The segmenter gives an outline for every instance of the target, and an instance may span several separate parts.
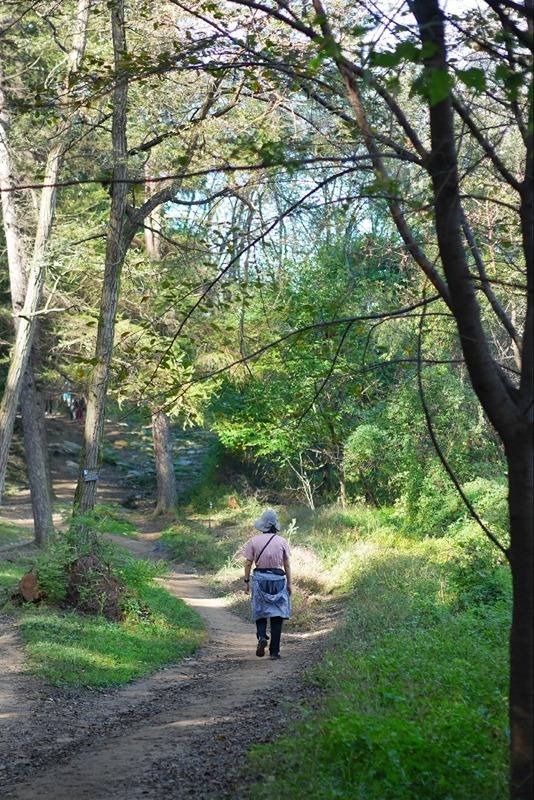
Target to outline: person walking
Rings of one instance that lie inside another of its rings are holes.
[[[263,657],[268,645],[270,658],[274,660],[280,659],[280,645],[283,621],[290,618],[290,596],[292,592],[292,583],[289,545],[285,538],[279,535],[280,526],[276,512],[268,508],[253,525],[260,532],[248,541],[243,551],[243,555],[246,560],[244,579],[246,594],[251,592],[251,572],[253,563],[251,604],[253,620],[256,624],[257,643],[256,656]],[[270,645],[267,633],[268,619],[270,622]]]

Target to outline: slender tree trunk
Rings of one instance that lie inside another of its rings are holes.
[[[44,422],[44,409],[35,382],[31,363],[25,372],[21,393],[21,405],[24,443],[34,522],[35,543],[40,546],[44,545],[54,531],[52,512],[52,496],[48,455]]]
[[[155,510],[156,515],[167,513],[175,509],[177,500],[177,490],[174,469],[170,421],[166,413],[160,409],[152,413],[153,440],[157,486],[157,504]]]
[[[6,238],[12,300],[16,337],[4,393],[0,407],[0,503],[2,495],[16,411],[24,384],[29,390],[33,383],[30,362],[30,358],[35,326],[35,314],[40,304],[44,277],[41,255],[37,253],[27,281],[25,273],[25,257],[22,237],[18,223],[14,191],[15,182],[11,166],[8,136],[8,121],[3,92],[0,92],[0,101],[2,105],[0,123],[0,186],[3,190],[2,195],[2,209],[3,225]],[[31,407],[32,398],[28,396],[24,399],[23,408],[25,431],[36,446],[40,439],[32,429],[36,422],[36,409]],[[42,229],[40,229],[39,241],[42,241]],[[50,523],[52,518],[50,509],[48,516]],[[50,528],[47,520],[43,527]],[[45,507],[38,501],[41,510]]]
[[[517,438],[517,442],[506,448],[509,472],[509,505],[511,536],[509,555],[513,585],[513,611],[510,638],[510,728],[511,732],[510,763],[511,784],[510,791],[511,800],[525,800],[532,797],[533,791],[532,760],[533,736],[532,722],[533,716],[533,622],[534,614],[532,577],[534,568],[532,531],[534,526],[533,460],[534,456],[531,436],[525,444],[522,436]]]
[[[161,257],[161,238],[160,234],[162,213],[161,206],[157,206],[147,217],[145,223],[144,232],[145,244],[147,255],[150,261],[158,261]],[[148,201],[150,198],[150,184],[145,184],[145,196]]]
[[[434,188],[436,229],[440,253],[464,355],[474,390],[481,404],[505,445],[509,469],[508,479],[509,491],[510,547],[508,551],[513,583],[513,618],[510,639],[510,799],[525,800],[533,795],[533,687],[532,586],[533,576],[533,449],[532,445],[533,425],[532,391],[533,383],[533,308],[532,297],[533,287],[532,221],[533,197],[532,135],[528,138],[525,174],[520,193],[522,230],[529,290],[523,345],[523,358],[519,388],[515,386],[495,362],[482,324],[476,289],[470,275],[462,233],[462,218],[452,101],[450,95],[429,107],[432,149],[428,165]],[[422,41],[433,45],[433,53],[425,62],[426,68],[447,72],[444,16],[437,0],[410,0],[410,6],[417,20]]]
[[[38,545],[42,545],[53,532],[52,503],[52,495],[44,419],[44,409],[39,402],[34,377],[33,356],[29,361],[22,382],[20,396],[26,459],[34,522],[35,540]],[[18,218],[9,148],[9,118],[6,101],[2,86],[2,78],[0,74],[0,187],[11,190],[2,193],[2,215],[9,269],[11,295],[15,326],[15,333],[18,328],[19,314],[23,308],[26,292],[25,265],[26,261],[23,240]]]
[[[96,499],[98,476],[101,460],[107,393],[114,338],[116,313],[118,304],[121,274],[128,245],[132,234],[126,223],[127,197],[127,161],[126,110],[128,90],[128,75],[118,67],[124,59],[126,44],[123,0],[118,0],[111,9],[114,54],[117,77],[113,97],[112,141],[114,170],[111,191],[111,207],[107,238],[105,267],[95,354],[96,364],[94,368],[88,393],[84,438],[79,477],[75,498],[75,509],[83,513],[92,510]]]
[[[20,310],[11,362],[0,407],[0,504],[4,487],[9,452],[16,412],[32,348],[36,324],[36,318],[41,302],[46,272],[45,257],[54,216],[57,193],[57,184],[72,125],[71,114],[56,129],[54,137],[55,144],[49,152],[45,172],[32,260],[26,279],[24,307]],[[75,72],[79,69],[85,48],[89,11],[91,0],[79,0],[72,46],[69,56],[69,69],[67,81],[67,89]],[[0,125],[0,164],[2,184],[3,196],[11,193],[14,184],[9,157],[9,146],[4,125]],[[16,229],[16,218],[9,217],[7,225],[11,236]]]

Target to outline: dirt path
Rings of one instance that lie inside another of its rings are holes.
[[[203,616],[210,633],[210,642],[193,657],[125,687],[97,693],[87,691],[50,688],[24,673],[22,650],[12,618],[0,618],[0,645],[2,669],[0,676],[0,798],[22,800],[131,800],[135,798],[216,800],[241,797],[242,784],[257,777],[248,772],[245,753],[252,743],[270,741],[295,714],[302,699],[313,692],[302,679],[302,671],[319,656],[324,634],[284,634],[283,660],[276,662],[254,656],[254,628],[227,610],[195,574],[177,570],[167,575],[163,583],[175,595],[183,598]],[[142,540],[116,539],[139,557],[150,557],[154,550],[153,533],[145,521]]]

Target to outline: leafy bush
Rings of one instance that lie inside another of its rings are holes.
[[[70,567],[76,560],[78,556],[75,549],[65,538],[53,538],[38,555],[35,561],[34,569],[38,576],[39,588],[46,600],[52,604],[61,604],[66,600],[68,584],[68,572]]]
[[[136,591],[142,590],[148,583],[152,583],[155,578],[161,576],[168,570],[169,566],[165,561],[152,561],[141,559],[135,559],[130,556],[117,550],[113,559],[112,568],[113,573],[122,579],[129,589]]]
[[[120,517],[110,518],[108,509],[97,508],[94,513],[75,518],[67,532],[53,537],[34,559],[32,569],[37,573],[39,590],[43,599],[51,605],[71,605],[86,613],[108,614],[108,605],[113,618],[120,616],[121,602],[128,594],[125,581],[139,586],[153,577],[154,569],[144,564],[133,566],[126,556],[120,556],[115,548],[95,533],[94,524],[100,530],[123,530],[133,528]],[[92,525],[89,536],[86,529],[88,524]],[[117,567],[111,566],[114,561]]]
[[[425,478],[416,516],[412,520],[412,528],[426,535],[443,536],[456,533],[471,517],[469,510],[448,477],[441,469],[441,473],[432,471]],[[494,479],[478,478],[463,485],[462,489],[478,514],[497,537],[506,545],[508,533],[507,487],[504,481]]]
[[[121,509],[112,505],[96,505],[92,511],[82,515],[74,516],[71,521],[69,535],[76,538],[76,531],[81,527],[85,527],[96,533],[106,533],[120,535],[127,535],[131,533],[135,530],[135,526],[125,515]],[[79,538],[76,546],[81,544]]]
[[[453,542],[454,557],[449,580],[456,592],[456,599],[459,607],[464,608],[501,601],[510,595],[510,572],[504,555],[489,539],[475,521],[463,526],[454,537]]]
[[[394,469],[394,463],[391,452],[391,438],[385,429],[376,425],[364,424],[355,429],[346,442],[343,466],[346,476],[357,484],[367,500],[377,504],[391,501],[390,485]]]

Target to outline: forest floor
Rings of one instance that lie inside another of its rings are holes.
[[[26,672],[23,649],[14,617],[0,615],[0,798],[20,800],[131,800],[135,798],[217,800],[241,797],[244,785],[263,778],[248,768],[246,752],[253,743],[267,742],[280,734],[304,702],[313,702],[314,688],[305,680],[304,670],[320,658],[329,629],[326,623],[313,633],[288,633],[283,635],[283,657],[279,662],[255,656],[254,627],[226,609],[224,601],[213,594],[193,568],[176,564],[162,582],[170,592],[188,602],[204,618],[210,639],[194,656],[125,687],[99,691],[50,687]],[[58,499],[65,504],[71,503],[77,477],[75,456],[66,456],[64,443],[81,443],[82,425],[52,416],[48,421],[50,441],[59,445],[51,448],[53,480]],[[127,514],[140,531],[136,539],[112,538],[139,558],[161,557],[154,550],[155,541],[169,520],[151,518],[146,502]],[[132,491],[115,467],[106,467],[101,474],[99,495],[105,502],[122,503],[130,499]],[[26,492],[8,498],[0,510],[0,519],[19,523],[32,532],[31,506]],[[105,433],[109,442],[119,441],[124,432],[110,428]],[[22,541],[15,546],[32,547]]]

